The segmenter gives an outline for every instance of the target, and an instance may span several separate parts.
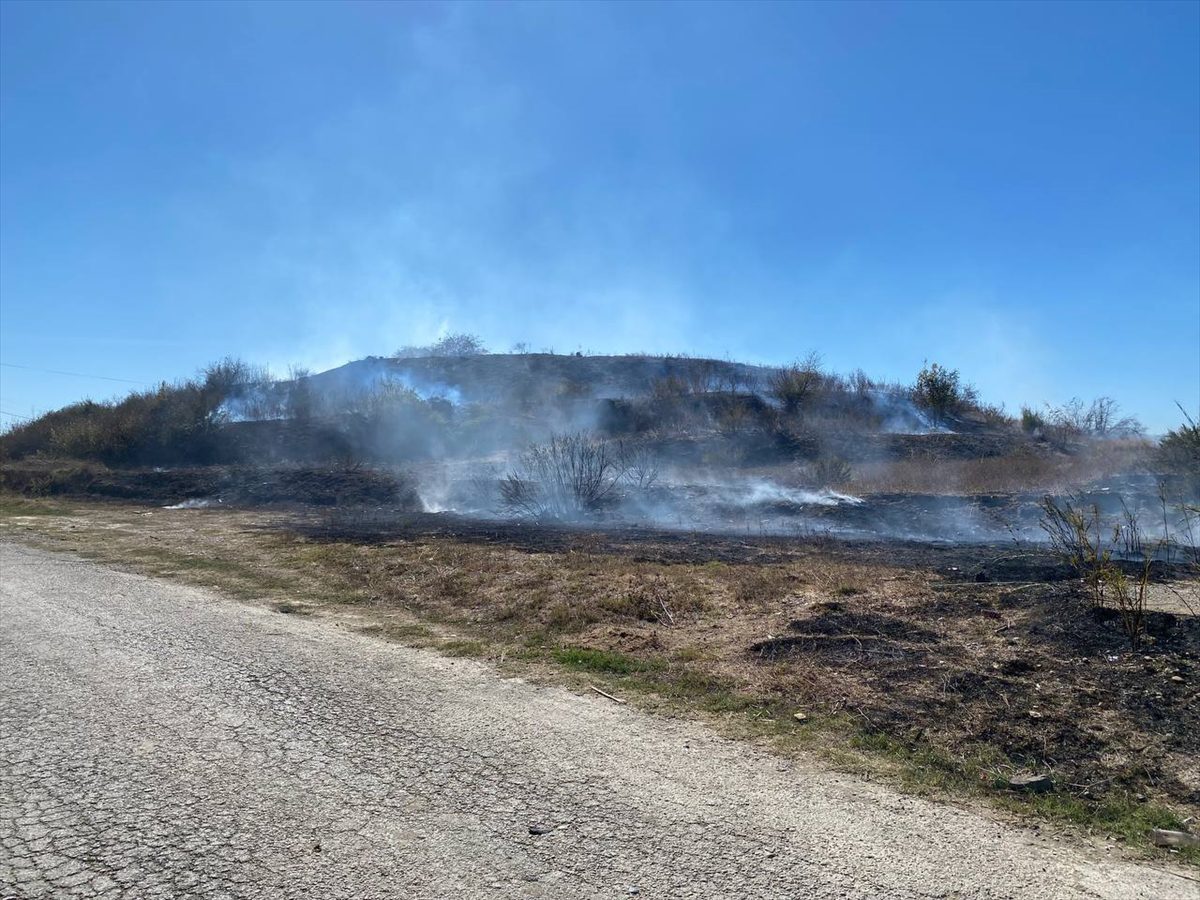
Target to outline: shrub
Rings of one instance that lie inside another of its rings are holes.
[[[852,480],[853,474],[850,464],[843,459],[832,456],[823,456],[810,465],[808,472],[811,481],[816,487],[825,488],[847,484]]]
[[[638,490],[649,490],[659,478],[659,456],[649,443],[642,441],[620,441],[617,446],[617,462],[621,472],[621,476],[629,486]]]
[[[1056,407],[1047,406],[1047,417],[1052,427],[1059,435],[1073,437],[1133,437],[1144,433],[1144,428],[1136,418],[1119,416],[1119,405],[1110,397],[1100,397],[1087,404],[1079,398],[1073,398],[1063,405]]]
[[[474,335],[464,333],[448,334],[430,345],[422,346],[405,346],[396,351],[395,356],[399,358],[430,357],[465,357],[482,355],[488,352],[481,339]]]
[[[918,376],[913,389],[913,401],[920,407],[938,418],[943,419],[960,411],[964,406],[976,403],[978,394],[973,386],[963,384],[958,370],[953,370],[935,363],[924,365]]]
[[[1046,496],[1042,502],[1043,517],[1040,525],[1048,536],[1053,550],[1080,574],[1093,608],[1099,610],[1114,605],[1132,649],[1137,651],[1144,633],[1146,597],[1155,553],[1145,553],[1144,539],[1137,515],[1124,505],[1122,520],[1112,525],[1110,540],[1105,539],[1105,528],[1099,509],[1094,505],[1089,509],[1076,507],[1070,500]],[[1119,540],[1126,556],[1142,556],[1142,562],[1135,575],[1130,576],[1113,560],[1113,549]]]
[[[1039,412],[1027,406],[1021,406],[1021,427],[1024,432],[1031,434],[1036,434],[1042,432],[1046,426],[1046,420]]]
[[[316,400],[310,380],[311,372],[305,367],[294,365],[289,367],[288,381],[285,387],[284,406],[283,410],[286,417],[295,422],[306,423],[313,418],[316,412]]]
[[[676,401],[688,395],[690,391],[688,381],[677,375],[671,374],[652,380],[650,387],[650,395],[652,399],[660,401]]]
[[[614,499],[624,473],[617,455],[603,442],[584,431],[575,434],[554,436],[545,444],[532,446],[519,457],[515,470],[502,479],[499,487],[502,502],[510,511],[536,518],[576,519],[593,514],[608,501]]]
[[[820,356],[813,351],[801,361],[777,370],[768,377],[768,393],[779,402],[785,412],[792,414],[797,413],[813,400],[822,387],[825,377],[821,369]]]
[[[1187,476],[1195,488],[1200,492],[1200,424],[1180,405],[1179,407],[1185,418],[1185,422],[1175,429],[1168,431],[1158,444],[1158,463],[1168,471]]]

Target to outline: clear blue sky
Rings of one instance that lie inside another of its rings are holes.
[[[138,4],[1,2],[0,407],[17,415],[126,390],[123,383],[12,368],[28,366],[145,382],[182,377],[226,353],[281,367],[292,361],[321,367],[435,338],[443,330],[478,332],[494,350],[519,341],[563,351],[671,350],[775,363],[818,349],[831,367],[909,381],[926,358],[957,367],[990,399],[1015,405],[1109,394],[1157,431],[1179,421],[1172,400],[1200,406],[1200,6],[1196,3],[491,4]]]

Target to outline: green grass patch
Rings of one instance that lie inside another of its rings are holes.
[[[614,675],[630,675],[636,673],[661,670],[666,666],[661,660],[638,659],[618,652],[575,647],[568,647],[552,650],[552,657],[561,664],[575,670]]]
[[[955,756],[923,743],[912,744],[881,731],[860,730],[845,736],[844,747],[829,747],[824,755],[840,767],[852,770],[861,769],[861,761],[882,763],[884,773],[896,777],[911,792],[977,796],[1012,812],[1041,819],[1052,824],[1071,826],[1112,836],[1132,846],[1148,847],[1150,829],[1187,830],[1182,819],[1168,808],[1129,796],[1107,797],[1101,800],[1091,800],[1073,795],[1061,789],[1045,793],[1022,793],[1012,790],[1005,779],[992,773],[1020,768],[997,748],[982,747],[968,756]],[[1175,858],[1192,865],[1200,865],[1200,850],[1189,848],[1179,852]]]
[[[438,649],[449,656],[479,658],[489,655],[488,647],[481,640],[455,639],[439,643]]]
[[[0,517],[55,516],[63,515],[71,512],[59,504],[40,500],[34,500],[10,494],[0,494]]]

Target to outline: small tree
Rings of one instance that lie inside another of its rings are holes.
[[[977,400],[977,393],[972,386],[963,384],[958,370],[945,367],[935,363],[927,363],[918,374],[913,390],[913,401],[920,407],[940,419],[957,412],[966,404]]]
[[[785,412],[793,414],[800,412],[802,408],[810,402],[820,389],[824,380],[820,356],[815,351],[809,353],[803,360],[775,371],[768,377],[768,387],[770,395],[781,404]]]
[[[286,417],[296,422],[308,422],[316,415],[316,401],[310,380],[311,371],[303,366],[291,365],[288,372],[288,381],[285,387],[284,409]]]

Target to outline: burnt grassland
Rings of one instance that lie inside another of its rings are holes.
[[[760,742],[781,753],[814,753],[842,770],[894,781],[907,789],[972,803],[978,802],[1150,851],[1145,840],[1150,827],[1178,828],[1200,814],[1200,640],[1196,582],[1179,568],[1159,573],[1147,620],[1147,641],[1133,653],[1117,621],[1093,612],[1072,573],[1043,552],[1000,546],[879,543],[548,527],[414,514],[377,521],[339,509],[166,509],[109,502],[20,497],[0,494],[0,534],[153,574],[211,587],[289,615],[314,615],[393,640],[487,661],[524,677],[601,690],[653,710],[706,719],[726,733]],[[1052,791],[1021,793],[1008,784],[1019,773],[1050,774]],[[1171,856],[1197,865],[1200,854],[1186,849]]]

